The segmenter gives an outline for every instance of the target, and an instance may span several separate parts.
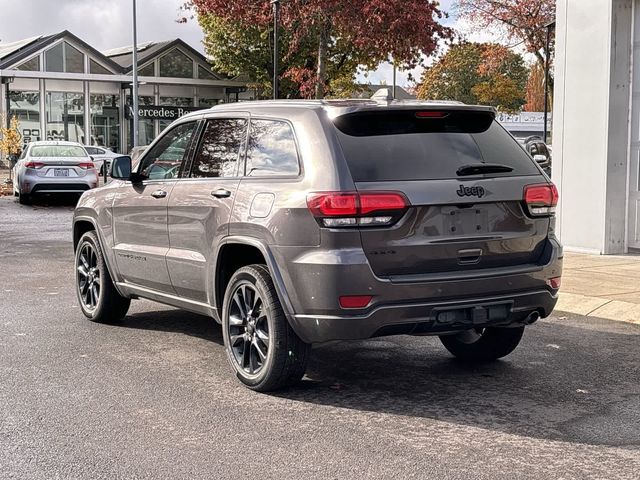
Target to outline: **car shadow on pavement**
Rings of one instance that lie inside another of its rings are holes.
[[[118,327],[137,329],[177,333],[197,337],[215,343],[219,345],[223,345],[222,332],[220,327],[213,318],[179,310],[161,310],[157,311],[149,311],[127,315],[123,320],[116,324]]]
[[[483,429],[525,436],[595,445],[640,446],[640,386],[637,363],[639,336],[599,331],[554,323],[541,323],[525,334],[524,345],[507,359],[489,364],[469,365],[451,358],[436,338],[392,337],[367,341],[334,343],[314,349],[305,380],[298,386],[275,395],[283,398],[362,412],[364,422],[368,411],[397,415],[400,422],[405,417],[429,418],[435,421],[468,425]]]
[[[35,209],[44,208],[52,208],[67,207],[75,208],[80,197],[78,194],[70,193],[68,194],[42,194],[34,196],[30,205],[25,205],[22,207]]]

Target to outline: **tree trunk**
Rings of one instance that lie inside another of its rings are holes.
[[[318,49],[317,68],[315,91],[315,98],[320,99],[324,98],[326,78],[326,68],[329,31],[330,27],[327,21],[325,22],[320,29]]]

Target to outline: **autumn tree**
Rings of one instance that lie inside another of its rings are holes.
[[[444,15],[439,8],[439,2],[431,0],[283,0],[281,4],[282,48],[283,69],[279,74],[294,86],[293,96],[321,98],[331,92],[332,82],[339,89],[344,89],[346,79],[350,79],[352,83],[359,65],[374,69],[379,63],[393,58],[399,68],[413,69],[437,49],[440,40],[451,38],[451,30],[439,23]],[[195,12],[205,31],[205,46],[216,67],[224,72],[244,72],[266,84],[273,71],[270,57],[272,53],[272,9],[269,1],[243,0],[192,0],[187,4]]]
[[[5,156],[13,156],[19,154],[22,146],[18,120],[16,116],[11,117],[8,127],[5,117],[1,116],[0,119],[0,153]]]
[[[526,103],[524,107],[524,111],[533,112],[540,112],[544,110],[544,70],[540,65],[536,63],[531,68],[529,77],[526,88]]]
[[[556,19],[556,0],[457,0],[456,5],[459,16],[468,19],[477,27],[483,29],[491,29],[505,32],[509,40],[522,43],[528,52],[534,54],[540,66],[544,66],[546,58],[551,58],[553,47],[548,52],[546,47],[547,31],[547,26]]]
[[[528,71],[522,56],[501,45],[464,42],[454,45],[432,66],[425,70],[421,83],[418,88],[418,97],[424,99],[449,100],[460,101],[467,104],[481,104],[490,105],[504,111],[519,111],[525,102],[525,88],[528,76]]]

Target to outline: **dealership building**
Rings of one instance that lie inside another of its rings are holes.
[[[552,176],[561,193],[558,227],[562,241],[568,249],[601,254],[620,254],[640,249],[640,0],[557,0],[553,141],[553,163]]]
[[[106,146],[117,152],[128,152],[132,143],[131,105],[133,48],[125,47],[101,52],[67,31],[52,35],[35,37],[12,43],[0,43],[0,114],[18,117],[20,132],[25,143],[37,140],[69,140],[87,144]],[[253,93],[247,90],[244,82],[226,78],[214,72],[203,55],[180,39],[170,41],[138,44],[139,86],[139,145],[146,145],[170,123],[181,115],[194,110],[205,108],[224,102],[252,99]]]

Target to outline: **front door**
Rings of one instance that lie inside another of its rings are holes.
[[[169,249],[169,238],[167,222],[167,214],[168,200],[190,151],[191,141],[196,128],[196,121],[180,124],[167,132],[147,151],[141,160],[137,172],[147,177],[141,183],[124,182],[117,190],[113,206],[114,239],[116,260],[122,279],[126,282],[165,293],[174,294],[166,264],[166,255]]]
[[[240,179],[238,169],[247,134],[247,118],[237,117],[233,118],[216,118],[207,120],[201,139],[195,150],[190,171],[172,190],[169,201],[168,224],[170,248],[167,254],[167,264],[173,286],[178,295],[201,303],[214,304],[212,299],[216,253],[218,245],[228,233],[231,213]]]

